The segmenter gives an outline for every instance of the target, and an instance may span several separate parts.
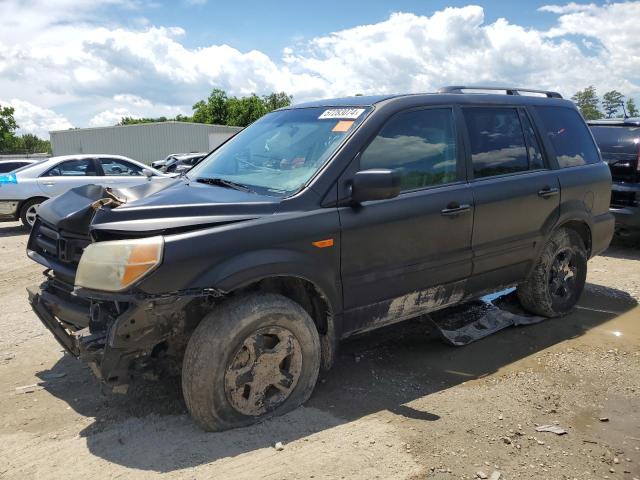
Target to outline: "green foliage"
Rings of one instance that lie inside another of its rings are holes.
[[[206,102],[202,100],[196,103],[192,108],[194,110],[193,119],[194,122],[203,123],[225,125],[228,117],[229,107],[229,99],[225,91],[215,88],[217,89],[213,89]]]
[[[13,115],[15,111],[13,107],[3,107],[0,104],[0,152],[6,152],[12,148],[13,148],[15,141],[15,132],[18,127]]]
[[[624,106],[624,96],[619,92],[615,90],[611,90],[613,91],[606,92],[603,96],[602,104],[608,119],[617,116],[619,109]]]
[[[41,153],[51,153],[51,146],[50,141],[41,139],[35,135],[31,134],[25,134],[20,137],[18,137],[19,141],[19,150],[26,154]]]
[[[0,154],[19,154],[46,153],[52,151],[49,140],[43,140],[32,134],[25,134],[21,136],[16,135],[16,131],[19,127],[14,117],[14,107],[2,107],[0,104]]]
[[[640,116],[640,114],[633,98],[629,98],[626,103],[626,111],[628,116],[632,117],[636,117]]]
[[[293,100],[293,96],[289,95],[284,92],[275,92],[263,97],[263,101],[268,112],[281,108],[289,106]]]
[[[237,126],[247,126],[268,112],[290,105],[293,97],[283,92],[274,92],[261,98],[255,94],[243,97],[228,96],[226,92],[216,88],[211,93],[207,99],[199,101],[192,107],[194,111],[192,118],[194,122],[211,124]]]
[[[577,106],[586,120],[594,120],[602,118],[603,114],[599,109],[599,100],[594,86],[589,86],[583,90],[576,92],[571,98],[572,100]]]

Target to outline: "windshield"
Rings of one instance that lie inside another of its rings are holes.
[[[204,159],[186,175],[190,180],[219,179],[247,186],[251,190],[262,194],[282,196],[296,191],[306,183],[322,166],[343,141],[364,119],[367,108],[305,108],[277,111],[266,115],[239,133],[225,144]]]

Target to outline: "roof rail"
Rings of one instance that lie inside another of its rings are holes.
[[[486,86],[446,86],[439,89],[437,93],[447,93],[464,94],[463,90],[476,90],[499,91],[505,91],[507,95],[520,95],[520,92],[525,92],[543,94],[549,98],[563,98],[558,92],[541,90],[508,87]]]

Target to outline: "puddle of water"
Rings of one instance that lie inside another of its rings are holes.
[[[581,342],[593,345],[601,345],[603,340],[608,343],[624,344],[631,343],[637,346],[640,341],[640,307],[637,306],[632,309],[622,314],[584,307],[577,310],[576,314],[585,316],[604,315],[613,315],[612,319],[587,330],[584,335],[580,337]]]

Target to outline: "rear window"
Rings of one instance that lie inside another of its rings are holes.
[[[549,139],[555,151],[560,168],[564,168],[596,163],[600,161],[600,156],[587,127],[584,121],[577,111],[570,108],[546,106],[537,106],[536,110],[542,120],[544,132]]]
[[[619,153],[637,153],[640,142],[640,127],[614,126],[590,126],[591,130],[594,136],[596,141],[602,152]]]
[[[464,109],[464,115],[470,139],[474,178],[478,178],[515,173],[529,170],[529,161],[522,127],[517,109],[513,108],[496,108],[474,107]]]

